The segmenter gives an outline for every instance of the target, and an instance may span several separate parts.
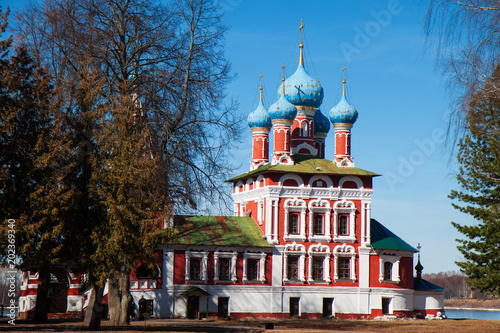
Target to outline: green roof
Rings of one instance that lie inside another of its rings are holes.
[[[415,277],[414,280],[414,290],[427,291],[447,291],[447,290],[421,278]]]
[[[211,246],[233,246],[256,247],[273,247],[265,240],[261,231],[251,217],[219,216],[174,216],[173,235],[168,245],[188,245]]]
[[[291,155],[295,165],[286,165],[280,164],[272,165],[269,163],[262,166],[256,169],[234,177],[227,180],[228,182],[237,180],[266,172],[289,173],[316,174],[339,175],[346,175],[369,176],[375,177],[381,175],[376,173],[353,167],[337,167],[333,161],[320,158],[316,156],[302,155],[295,154],[296,155]]]
[[[377,249],[403,250],[415,252],[419,251],[404,241],[398,236],[384,226],[379,222],[374,219],[370,219],[371,233],[371,244],[372,248]]]

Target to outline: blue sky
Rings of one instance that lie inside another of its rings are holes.
[[[445,142],[448,125],[449,101],[443,78],[435,68],[434,54],[424,49],[423,24],[428,1],[302,1],[218,0],[225,10],[225,22],[230,28],[226,37],[226,52],[238,77],[229,85],[228,95],[239,100],[241,113],[246,115],[256,108],[258,101],[259,74],[263,73],[264,103],[267,108],[277,100],[276,92],[281,80],[281,66],[285,61],[287,78],[297,68],[300,19],[304,21],[304,52],[306,69],[311,76],[320,78],[325,94],[321,109],[326,114],[341,98],[342,66],[347,65],[347,100],[359,111],[359,117],[352,130],[352,153],[357,167],[380,173],[382,177],[375,178],[371,215],[413,246],[420,242],[424,274],[458,269],[454,262],[461,259],[455,239],[462,237],[449,222],[473,223],[470,218],[453,209],[447,196],[452,188],[456,188],[454,158]],[[248,171],[251,155],[251,132],[247,127],[241,149],[234,152],[235,158],[242,161],[241,172]],[[334,149],[333,136],[331,132],[327,139],[326,157],[332,160]]]
[[[359,117],[352,130],[352,153],[357,167],[383,174],[375,179],[371,215],[413,246],[420,242],[424,274],[458,269],[454,262],[461,259],[455,239],[462,237],[451,225],[450,221],[461,223],[474,223],[470,218],[453,209],[447,196],[452,188],[456,188],[455,175],[457,168],[449,148],[444,143],[448,126],[449,105],[444,80],[435,69],[433,53],[424,51],[423,23],[428,1],[366,0],[323,1],[267,0],[215,0],[222,6],[225,12],[224,22],[229,28],[226,37],[226,53],[237,76],[228,87],[228,97],[238,99],[240,104],[239,112],[245,117],[256,108],[258,101],[259,74],[263,72],[264,103],[267,108],[277,100],[277,88],[281,82],[282,64],[286,64],[286,77],[292,75],[297,67],[300,19],[304,21],[304,53],[306,69],[312,77],[319,78],[326,94],[320,109],[326,114],[341,98],[342,66],[347,66],[347,95],[349,102],[359,111]],[[246,125],[241,149],[233,152],[235,160],[242,161],[238,173],[248,171],[251,158],[251,131]],[[326,158],[332,159],[334,150],[333,136],[331,132],[327,138]],[[0,0],[0,5],[20,6],[24,1]]]

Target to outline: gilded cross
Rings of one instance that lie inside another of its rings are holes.
[[[299,28],[300,32],[300,42],[302,45],[302,29],[304,28],[303,19],[301,19],[301,24]]]

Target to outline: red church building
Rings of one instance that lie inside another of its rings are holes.
[[[257,109],[247,117],[252,134],[252,153],[250,170],[227,181],[233,183],[234,216],[176,216],[164,226],[172,229],[173,240],[159,249],[155,270],[138,268],[131,278],[130,292],[137,301],[143,294],[148,301],[153,317],[168,318],[244,317],[309,318],[333,317],[346,318],[372,318],[382,316],[434,318],[444,313],[443,302],[445,290],[422,279],[420,261],[415,266],[414,254],[419,251],[371,217],[373,178],[381,175],[355,167],[351,153],[351,132],[359,113],[347,101],[344,87],[340,102],[325,115],[319,110],[324,96],[323,87],[305,69],[301,42],[298,68],[292,76],[285,80],[284,74],[278,92],[278,100],[267,109],[263,106],[262,93]],[[335,137],[334,160],[325,159],[325,139],[331,128]],[[28,298],[21,296],[21,305]],[[69,296],[67,311],[71,310]],[[20,312],[30,309],[21,307]]]

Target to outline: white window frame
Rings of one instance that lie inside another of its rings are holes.
[[[382,283],[392,283],[397,284],[400,282],[399,267],[401,256],[399,255],[380,255],[379,258],[379,282]],[[392,265],[391,274],[391,280],[385,280],[384,277],[384,263],[389,261]]]
[[[207,265],[208,257],[208,252],[203,249],[192,249],[188,248],[185,252],[185,282],[198,282],[207,283],[208,279]],[[190,280],[190,262],[191,258],[201,259],[201,280]]]
[[[331,252],[330,248],[326,245],[321,245],[323,244],[319,243],[318,244],[310,246],[308,250],[309,262],[309,266],[308,283],[312,284],[313,283],[331,283],[330,272],[330,260]],[[323,280],[321,281],[314,280],[312,275],[313,265],[313,261],[314,257],[323,257]]]
[[[238,254],[235,249],[217,248],[214,254],[214,283],[236,283],[237,281],[236,269],[237,257]],[[221,258],[230,259],[230,280],[219,280],[219,259]]]
[[[311,200],[308,205],[309,211],[309,235],[308,240],[311,242],[330,242],[332,238],[331,235],[331,207],[329,201],[320,199],[315,200]],[[324,220],[323,218],[324,227],[324,235],[314,235],[314,214],[324,214]]]
[[[338,275],[338,258],[342,257],[346,258],[346,257],[350,259],[350,277],[348,280],[355,282],[356,280],[356,251],[354,247],[350,245],[346,245],[345,243],[335,247],[333,252],[334,258],[334,282],[341,281],[347,281],[344,279],[340,279]]]
[[[343,242],[354,243],[356,240],[355,229],[356,219],[355,221],[356,209],[355,202],[342,200],[335,202],[333,209],[334,209],[333,234],[333,240],[336,242]],[[339,219],[339,214],[349,214],[348,219],[349,229],[349,235],[339,235],[338,225]]]
[[[284,229],[284,235],[283,237],[284,241],[306,241],[306,222],[305,224],[307,206],[305,201],[301,199],[295,198],[285,200],[284,205],[285,212]],[[288,233],[289,227],[289,217],[290,213],[299,213],[299,235],[293,235]]]
[[[288,256],[295,256],[299,257],[298,264],[299,268],[298,277],[298,281],[303,283],[306,281],[304,272],[305,264],[305,258],[306,250],[304,245],[298,244],[296,242],[292,242],[294,243],[285,245],[283,257],[283,283],[297,283],[297,280],[288,280]]]
[[[265,267],[266,253],[259,251],[258,252],[254,250],[246,249],[243,255],[243,283],[256,283],[254,282],[264,283],[266,282],[265,271]],[[248,259],[258,260],[258,268],[257,281],[253,280],[248,280],[247,273],[247,263]]]

